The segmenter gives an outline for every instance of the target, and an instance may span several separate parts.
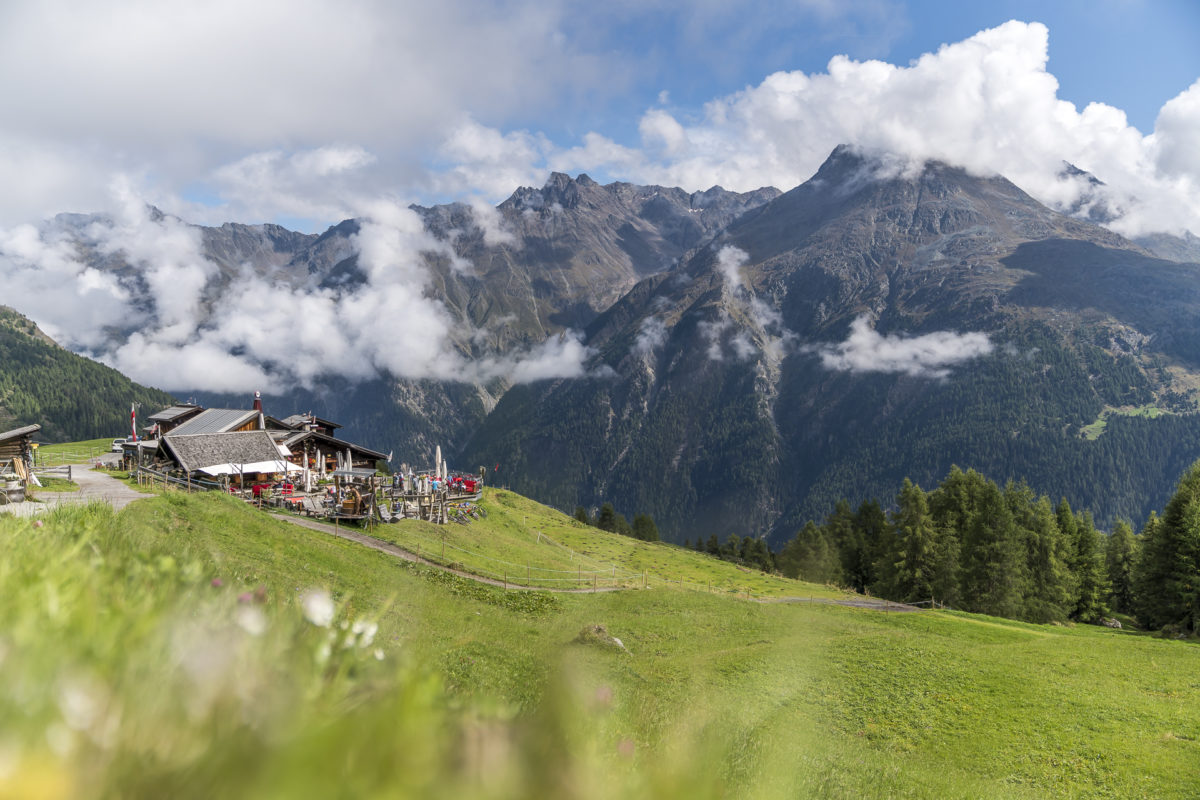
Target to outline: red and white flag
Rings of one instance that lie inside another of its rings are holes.
[[[131,440],[137,443],[138,439],[136,428],[135,404],[131,404]]]

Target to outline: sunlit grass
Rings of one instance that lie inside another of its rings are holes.
[[[688,589],[747,597],[842,597],[846,594],[834,588],[797,581],[751,569],[670,544],[644,542],[597,529],[513,492],[488,488],[480,504],[487,516],[465,525],[455,523],[439,525],[413,520],[371,528],[372,535],[401,545],[439,563],[456,565],[467,571],[516,584],[550,588],[603,588],[607,587]]]
[[[502,591],[277,520],[224,496],[171,493],[139,501],[116,515],[106,506],[59,509],[36,521],[0,518],[0,797],[707,797],[769,798],[1190,797],[1199,783],[1200,647],[1091,627],[1041,626],[953,613],[889,614],[835,606],[758,604],[723,595],[662,589],[574,595]],[[580,629],[602,623],[625,647],[574,644]]]
[[[53,466],[65,464],[84,464],[95,459],[100,456],[112,453],[111,448],[114,436],[109,438],[88,440],[68,443],[52,444],[40,444],[35,453],[35,461],[37,465]]]

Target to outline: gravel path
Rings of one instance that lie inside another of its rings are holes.
[[[0,513],[10,513],[23,517],[27,517],[42,513],[64,504],[84,504],[96,500],[106,502],[113,506],[114,510],[120,510],[130,503],[147,495],[138,492],[122,482],[102,472],[92,470],[89,465],[76,465],[72,472],[72,480],[81,487],[75,492],[51,492],[34,490],[40,502],[23,502],[0,506]]]

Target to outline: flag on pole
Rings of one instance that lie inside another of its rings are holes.
[[[136,421],[135,404],[131,403],[131,439],[133,442],[137,442],[138,438],[136,430]]]

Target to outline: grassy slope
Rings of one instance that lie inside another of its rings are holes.
[[[645,542],[601,531],[513,492],[488,488],[481,502],[488,515],[468,525],[439,526],[412,520],[371,528],[372,535],[398,544],[439,562],[452,563],[480,575],[539,587],[562,588],[621,585],[631,587],[679,587],[719,593],[764,596],[842,597],[846,594],[832,588],[769,575],[673,545]]]
[[[112,453],[111,446],[115,437],[111,437],[66,443],[40,445],[36,452],[37,463],[49,466],[65,464],[83,464],[100,456]]]
[[[1200,781],[1200,722],[1192,711],[1200,699],[1197,647],[1095,628],[1044,627],[945,613],[899,615],[828,606],[761,604],[700,592],[653,590],[558,596],[502,592],[418,568],[323,534],[292,527],[224,498],[170,494],[137,502],[116,517],[104,509],[57,512],[42,529],[0,515],[0,655],[0,767],[0,795],[268,796],[577,797],[633,796],[882,797],[1188,797]],[[339,603],[338,620],[377,619],[382,662],[368,648],[344,648],[335,622],[332,657],[320,658],[327,633],[302,621],[296,599],[310,587],[327,587]],[[238,604],[236,595],[261,585],[266,587],[265,632],[253,637],[232,622],[257,604]],[[630,651],[570,644],[577,631],[602,622]]]

